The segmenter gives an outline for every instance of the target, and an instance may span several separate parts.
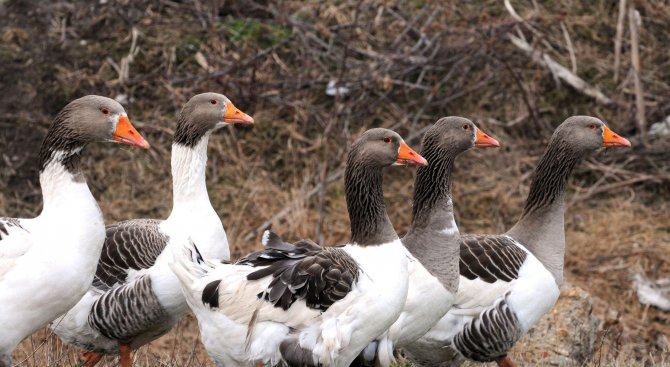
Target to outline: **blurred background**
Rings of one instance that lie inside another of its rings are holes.
[[[350,233],[341,180],[348,145],[367,128],[384,127],[396,130],[414,147],[419,148],[422,132],[440,117],[454,115],[468,117],[503,144],[499,150],[470,151],[459,158],[455,174],[454,201],[461,233],[502,233],[516,221],[528,191],[530,176],[555,127],[571,115],[582,114],[598,117],[633,143],[633,148],[602,151],[579,165],[570,181],[566,217],[567,234],[565,303],[548,317],[547,335],[533,334],[513,351],[521,364],[544,363],[542,358],[561,356],[580,365],[608,363],[658,365],[670,362],[670,104],[670,3],[638,0],[578,1],[493,0],[471,1],[292,1],[122,0],[60,1],[0,0],[0,214],[27,218],[39,214],[41,206],[37,161],[39,146],[54,115],[71,100],[90,93],[112,97],[124,105],[137,129],[153,144],[150,152],[101,144],[88,147],[83,160],[88,183],[109,223],[127,218],[166,218],[171,208],[170,145],[180,107],[195,93],[210,91],[226,94],[239,109],[255,117],[255,127],[225,128],[211,136],[207,180],[211,201],[223,221],[235,258],[260,247],[260,233],[270,224],[288,239],[311,238],[330,244],[346,242]],[[136,365],[211,366],[198,341],[196,321],[189,315],[168,335],[137,352]],[[24,342],[13,358],[24,366],[77,365],[77,351],[62,345],[45,331]],[[413,168],[392,168],[386,173],[385,188],[389,213],[398,233],[404,234],[410,222]],[[539,340],[558,340],[554,346],[532,347]],[[583,315],[584,319],[561,320],[564,315]]]

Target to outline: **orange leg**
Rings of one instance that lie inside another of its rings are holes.
[[[506,357],[496,360],[498,367],[517,367],[517,365],[512,361],[510,357],[506,356]]]
[[[260,363],[256,363],[255,367],[265,367],[265,366],[264,364],[259,362]]]
[[[132,363],[131,353],[131,349],[129,345],[125,344],[121,344],[119,345],[120,355],[120,361],[121,367],[131,367]]]
[[[84,367],[93,367],[102,359],[103,355],[99,353],[89,351],[82,353],[82,356],[84,360]]]

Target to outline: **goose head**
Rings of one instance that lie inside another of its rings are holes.
[[[452,116],[444,117],[437,121],[425,134],[423,143],[424,149],[431,147],[438,147],[442,150],[460,153],[472,148],[483,148],[500,147],[498,141],[481,131],[471,120],[462,117]]]
[[[253,118],[236,108],[226,96],[216,93],[204,93],[193,96],[184,106],[179,117],[174,138],[174,142],[193,147],[204,137],[215,130],[227,125],[237,124],[246,125],[250,125],[254,123]]]
[[[605,123],[598,118],[587,116],[572,116],[564,121],[556,130],[552,139],[559,139],[565,144],[574,150],[586,154],[603,147],[607,148],[614,147],[630,147],[631,145],[628,140],[620,136],[607,127]]]
[[[424,158],[409,147],[400,136],[397,132],[382,128],[374,128],[364,132],[352,146],[349,155],[349,162],[356,161],[363,165],[371,167],[382,167],[394,165],[419,165],[424,166],[428,164]]]
[[[54,136],[59,136],[58,140],[66,140],[78,145],[82,145],[92,142],[116,142],[149,149],[149,144],[132,125],[123,107],[116,101],[106,97],[94,95],[88,95],[72,101],[60,111],[51,128]]]

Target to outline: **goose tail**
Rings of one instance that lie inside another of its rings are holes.
[[[214,264],[204,259],[202,255],[193,241],[189,238],[189,244],[183,248],[183,253],[179,256],[175,256],[174,261],[169,264],[170,267],[179,280],[185,290],[190,290],[195,281],[207,275],[207,273],[214,268]]]

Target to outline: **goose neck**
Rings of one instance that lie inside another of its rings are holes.
[[[397,240],[397,235],[386,212],[382,184],[382,168],[371,166],[355,160],[349,160],[345,172],[345,188],[347,205],[351,226],[351,242],[361,246],[379,245]]]
[[[417,171],[417,176],[415,182],[413,216],[410,232],[416,231],[435,230],[441,231],[446,228],[450,228],[454,220],[451,190],[452,182],[452,172],[454,164],[454,156],[446,154],[442,155],[426,153],[422,152],[426,159],[432,158],[430,165],[425,167],[419,167]]]
[[[97,207],[85,181],[81,166],[81,159],[80,154],[85,144],[70,137],[62,127],[62,124],[53,124],[41,146],[39,158],[40,180],[44,204],[43,213],[68,205],[74,207],[81,205],[81,201],[92,202]]]
[[[209,134],[206,134],[198,143],[191,147],[176,143],[172,145],[171,165],[173,181],[173,197],[175,208],[181,206],[187,206],[204,202],[209,203],[209,198],[206,185],[207,149]]]
[[[529,194],[520,219],[508,234],[518,240],[551,272],[559,286],[562,285],[565,247],[564,208],[564,199],[569,177],[576,165],[582,158],[578,153],[570,149],[568,144],[559,139],[552,139],[545,153],[538,163],[531,182]]]
[[[403,239],[403,243],[411,254],[417,258],[426,269],[441,282],[446,289],[455,292],[458,287],[459,245],[460,236],[454,217],[451,195],[452,171],[456,153],[433,150],[428,146],[420,153],[431,163],[426,167],[419,167],[415,182],[413,218],[409,232]]]

